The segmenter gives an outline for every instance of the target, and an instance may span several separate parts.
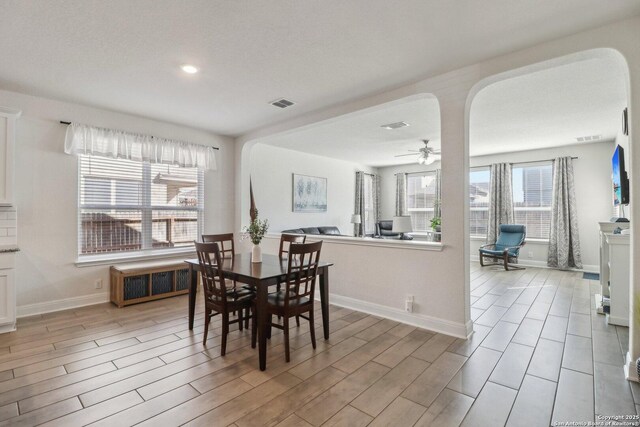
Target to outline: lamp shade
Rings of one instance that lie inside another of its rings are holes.
[[[360,224],[361,222],[361,215],[357,214],[355,214],[351,216],[351,220],[350,222],[354,224]]]
[[[392,231],[394,233],[407,233],[413,231],[412,227],[411,218],[410,216],[393,216]]]

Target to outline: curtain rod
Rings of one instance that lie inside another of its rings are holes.
[[[70,125],[71,123],[72,122],[65,121],[61,121],[58,123],[65,125]],[[219,147],[210,147],[216,150],[219,150]]]
[[[552,159],[545,159],[529,161],[513,162],[503,162],[511,165],[524,164],[536,163],[547,162],[555,161],[556,157]],[[469,169],[484,167],[489,167],[492,165],[490,164],[488,165],[487,165],[470,166]],[[571,159],[578,159],[578,157],[571,157]]]
[[[421,174],[425,173],[434,172],[434,174],[437,170],[438,169],[435,169],[431,170],[423,171],[405,172],[401,173],[406,175],[411,174]],[[398,174],[399,173],[394,173],[394,176],[397,176]]]
[[[506,162],[511,165],[523,164],[536,163],[554,161],[555,159],[556,158],[552,159],[546,159],[530,161],[514,162]],[[404,174],[416,174],[432,172],[436,172],[438,170],[436,169],[432,170],[422,171],[408,172],[404,172]],[[484,167],[489,167],[492,165],[481,165],[477,166],[470,166],[469,169]],[[578,157],[571,157],[571,159],[578,159]],[[395,173],[394,176],[399,174]]]

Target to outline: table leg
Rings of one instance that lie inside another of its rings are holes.
[[[326,267],[322,269],[322,273],[319,277],[320,293],[320,297],[322,316],[324,335],[324,339],[329,339],[329,268]]]
[[[267,321],[266,306],[267,302],[268,286],[261,284],[257,286],[256,305],[257,303],[257,318],[258,322],[257,326],[259,354],[259,366],[261,371],[266,370],[266,358],[267,336]]]
[[[197,279],[198,269],[194,268],[194,265],[190,263],[189,266],[189,329],[192,330],[194,325],[194,319],[196,300],[197,283],[198,281]]]

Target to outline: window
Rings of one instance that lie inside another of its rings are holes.
[[[527,237],[537,239],[549,239],[551,216],[552,180],[553,166],[551,162],[540,163],[522,164],[512,166],[512,185],[514,208],[514,223],[523,224],[527,226]],[[469,185],[470,209],[470,235],[477,237],[486,237],[488,229],[488,218],[490,175],[490,168],[475,168],[470,170]]]
[[[79,255],[85,255],[172,248],[192,245],[193,241],[201,234],[204,202],[203,172],[195,168],[184,168],[168,165],[81,155],[79,159],[79,214],[78,223]]]
[[[489,200],[490,172],[489,168],[478,168],[470,170],[469,183],[470,213],[470,234],[473,236],[479,236],[486,237],[488,230]]]
[[[363,221],[364,233],[365,235],[374,234],[375,232],[375,217],[374,194],[374,179],[373,175],[369,174],[364,174],[363,178],[364,194],[364,216],[362,220]]]
[[[407,211],[411,218],[414,232],[425,232],[431,229],[431,220],[434,216],[434,206],[436,201],[437,177],[435,170],[430,172],[407,174],[407,198],[406,203]]]
[[[527,225],[527,238],[549,239],[551,216],[552,186],[552,180],[553,168],[551,162],[516,166],[512,167],[512,180],[515,223]]]

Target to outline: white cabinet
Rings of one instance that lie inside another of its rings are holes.
[[[13,205],[14,173],[15,128],[17,119],[21,113],[19,110],[0,106],[0,206],[9,206]]]
[[[19,110],[0,106],[0,247],[0,333],[10,332],[16,329],[16,301],[15,264],[15,252],[17,248],[17,217],[14,205],[14,156],[16,121],[21,114]]]
[[[605,239],[608,252],[608,286],[610,298],[610,312],[607,317],[607,323],[624,326],[629,326],[630,310],[630,296],[629,277],[630,271],[629,267],[630,263],[630,235],[614,234],[605,234]]]
[[[16,330],[16,294],[14,273],[15,253],[0,253],[0,333],[10,332]]]
[[[615,229],[620,228],[624,230],[630,228],[630,223],[599,222],[599,238],[600,282],[603,297],[609,298],[609,289],[608,285],[609,275],[609,247],[606,241],[606,234],[612,234]]]

